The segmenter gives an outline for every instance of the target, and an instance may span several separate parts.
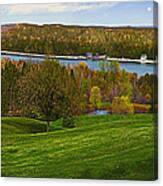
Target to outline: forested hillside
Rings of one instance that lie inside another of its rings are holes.
[[[15,24],[11,25],[2,25],[2,50],[17,51],[23,52],[40,53],[59,55],[84,55],[88,52],[95,54],[97,53],[101,55],[106,54],[111,57],[120,57],[139,58],[143,54],[147,54],[148,58],[152,59],[157,56],[157,43],[156,38],[157,30],[154,28],[143,28],[121,27],[85,27],[77,26],[51,25],[46,25],[38,26],[40,25],[22,24]]]

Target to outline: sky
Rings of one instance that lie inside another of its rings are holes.
[[[55,24],[57,23],[69,25],[82,25],[89,26],[87,25],[106,26],[153,26],[153,17],[155,10],[153,6],[153,1],[117,2],[88,2],[78,3],[80,2],[72,3],[64,3],[42,4],[12,4],[0,5],[0,18],[1,24],[14,23],[27,23],[48,24]]]

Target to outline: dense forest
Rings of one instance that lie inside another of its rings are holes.
[[[116,57],[139,58],[143,54],[147,54],[148,59],[155,59],[157,55],[157,28],[119,27],[92,27],[72,26],[58,25],[60,24],[44,25],[20,24],[14,24],[12,25],[2,25],[2,50],[16,51],[20,52],[39,53],[58,55],[84,55],[88,52],[101,55],[105,54],[110,57]]]

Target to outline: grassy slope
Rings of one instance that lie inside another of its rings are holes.
[[[121,116],[82,116],[76,119],[77,127],[73,129],[58,130],[50,133],[24,134],[3,134],[2,139],[2,176],[34,177],[42,177],[75,178],[109,179],[133,179],[152,180],[156,178],[155,172],[154,155],[155,152],[154,147],[154,127],[153,116],[147,114],[145,115]],[[2,126],[6,124],[6,120],[12,120],[12,118],[9,119],[5,118],[2,121]],[[60,121],[57,121],[57,123],[53,123],[53,125],[60,125]],[[27,120],[22,119],[23,125]]]
[[[46,130],[46,124],[43,122],[37,120],[26,118],[20,118],[22,119],[15,117],[10,118],[8,117],[3,117],[2,120],[2,134],[8,135],[9,134],[17,134],[15,133],[24,134],[32,133],[45,132]]]

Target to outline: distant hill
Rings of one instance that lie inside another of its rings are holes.
[[[17,24],[6,24],[1,26],[2,32],[10,31],[8,30],[11,29],[17,26],[15,25]]]
[[[97,53],[101,55],[105,54],[111,57],[120,57],[139,58],[143,54],[147,54],[148,58],[153,59],[157,56],[157,28],[143,27],[115,27],[81,26],[72,25],[50,24],[40,25],[28,24],[22,23],[24,24],[14,24],[2,25],[2,50],[17,51],[22,52],[41,53],[57,55],[84,55],[88,52],[95,54]]]

